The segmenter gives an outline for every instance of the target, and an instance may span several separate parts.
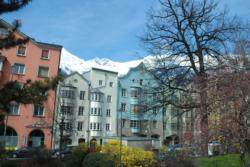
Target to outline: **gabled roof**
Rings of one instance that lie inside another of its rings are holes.
[[[55,44],[51,44],[42,42],[38,42],[34,40],[36,39],[30,37],[22,32],[18,30],[15,32],[17,33],[24,38],[26,38],[30,39],[30,41],[39,47],[43,47],[41,48],[45,47],[50,48],[61,49],[63,46]],[[8,29],[12,29],[14,28],[13,25],[9,24],[9,23],[2,19],[0,19],[0,23],[6,28]]]
[[[122,76],[118,77],[119,79],[124,78],[127,76],[129,76],[131,72],[138,69],[138,68],[142,68],[146,69],[146,67],[144,63],[142,61],[141,63],[134,67],[131,67],[127,73],[128,74],[126,74]]]
[[[71,73],[71,74],[66,76],[66,78],[68,78],[74,75],[78,75],[79,76],[89,84],[91,83],[82,75],[78,72],[75,72]]]

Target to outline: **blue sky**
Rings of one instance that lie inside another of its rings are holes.
[[[19,11],[2,15],[2,18],[11,23],[15,19],[22,19],[22,24],[21,31],[39,41],[59,44],[63,46],[72,53],[86,60],[91,59],[96,57],[107,58],[117,61],[125,61],[137,59],[146,55],[147,55],[138,38],[138,36],[142,35],[145,29],[146,13],[151,7],[155,7],[157,4],[157,0],[33,0],[31,4]],[[244,19],[250,19],[250,0],[221,0],[222,3],[227,5],[231,12],[232,13],[244,17]]]

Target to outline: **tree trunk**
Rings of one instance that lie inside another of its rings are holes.
[[[200,110],[200,128],[201,132],[200,137],[200,143],[202,156],[207,156],[208,154],[208,144],[209,140],[208,129],[208,116],[207,99],[207,94],[206,90],[207,86],[207,81],[205,76],[202,76],[200,80],[200,105],[201,103]]]

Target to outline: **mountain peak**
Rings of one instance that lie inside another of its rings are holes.
[[[74,55],[68,51],[64,48],[63,47],[61,54],[61,59],[60,68],[65,72],[68,74],[69,74],[73,72],[78,72],[81,74],[84,72],[88,71],[93,67],[95,67],[101,69],[118,72],[118,75],[121,76],[127,74],[127,73],[129,70],[129,69],[137,66],[142,62],[149,58],[147,58],[125,62],[121,63],[122,62],[116,62],[106,58],[101,58],[97,57],[93,59],[89,60],[85,60],[80,58],[79,57]]]

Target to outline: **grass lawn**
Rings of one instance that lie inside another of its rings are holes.
[[[229,154],[227,155],[223,155],[212,157],[202,158],[198,159],[198,161],[197,162],[199,167],[239,167],[241,166],[239,154]]]

